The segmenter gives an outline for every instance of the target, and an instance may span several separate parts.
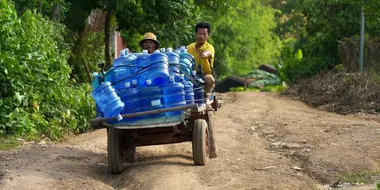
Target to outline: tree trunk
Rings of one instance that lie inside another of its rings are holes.
[[[60,8],[60,4],[59,6],[58,2],[54,2],[52,12],[52,17],[51,17],[54,22],[58,22],[59,20]]]
[[[39,13],[42,14],[42,0],[40,0],[39,3]]]
[[[83,57],[82,52],[80,49],[80,55],[83,61],[84,66],[86,70],[87,75],[89,83],[91,84],[92,83],[92,79],[89,68],[86,62]]]
[[[105,23],[104,34],[105,40],[104,38],[105,46],[105,57],[106,69],[110,68],[112,65],[111,60],[110,43],[110,31],[111,27],[110,25],[112,14],[112,10],[107,10],[106,15]]]

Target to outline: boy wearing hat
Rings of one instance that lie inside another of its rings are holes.
[[[157,41],[157,38],[155,34],[151,32],[148,32],[144,34],[144,38],[139,42],[140,47],[145,50],[147,50],[149,54],[153,53],[155,50],[159,49],[160,45],[159,41]]]

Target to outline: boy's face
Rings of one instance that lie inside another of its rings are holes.
[[[208,32],[207,28],[198,28],[196,35],[196,40],[197,42],[202,44],[206,42],[208,39]]]
[[[156,49],[156,45],[154,41],[152,40],[145,40],[144,42],[143,40],[142,46],[143,46],[142,48],[146,50],[150,53],[154,52]]]

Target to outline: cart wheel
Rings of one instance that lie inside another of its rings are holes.
[[[197,165],[206,165],[207,160],[209,156],[209,138],[207,122],[203,119],[197,119],[194,124],[193,131],[192,147],[193,157],[194,163]]]
[[[214,135],[214,130],[213,132],[214,126],[214,120],[211,112],[208,112],[208,123],[207,121],[208,127],[209,139],[210,151],[209,158],[216,158],[217,156],[217,150]]]
[[[124,170],[123,159],[122,135],[122,130],[112,127],[110,127],[108,133],[107,143],[108,161],[108,167],[110,172],[114,174],[118,174],[122,172]]]
[[[130,148],[126,148],[124,154],[125,163],[126,162],[131,163],[136,162],[137,158],[136,160],[136,147],[132,147]]]

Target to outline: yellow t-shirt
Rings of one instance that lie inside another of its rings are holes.
[[[199,49],[196,49],[196,43],[191,43],[193,44],[188,45],[187,50],[192,56],[194,56],[196,64],[196,69],[198,72],[198,65],[201,65],[202,71],[205,74],[203,75],[208,75],[212,74],[212,70],[214,61],[215,53],[214,47],[206,41]],[[201,53],[203,51],[207,51],[211,52],[212,56],[208,58],[201,59],[199,55],[200,51]]]

